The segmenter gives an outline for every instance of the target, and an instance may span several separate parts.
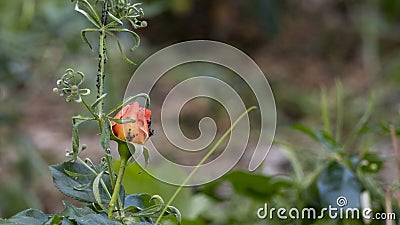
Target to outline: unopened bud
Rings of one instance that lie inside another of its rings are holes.
[[[143,28],[147,27],[148,25],[147,21],[141,21],[140,26]]]

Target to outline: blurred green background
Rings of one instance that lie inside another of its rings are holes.
[[[227,43],[242,50],[255,60],[268,78],[275,97],[278,115],[276,141],[297,147],[295,151],[306,172],[314,171],[315,155],[323,164],[324,154],[310,140],[292,129],[293,125],[299,123],[321,129],[324,118],[321,114],[321,89],[325,89],[326,107],[336,120],[337,93],[340,89],[344,106],[342,112],[343,136],[347,134],[367,109],[370,94],[374,92],[375,100],[370,119],[371,124],[382,125],[378,132],[373,132],[356,152],[364,148],[371,149],[385,161],[386,168],[375,176],[379,184],[385,185],[398,178],[398,174],[392,169],[395,163],[386,124],[398,124],[400,92],[400,2],[396,0],[323,0],[253,0],[249,1],[233,0],[143,0],[143,7],[149,27],[137,31],[141,38],[141,46],[130,56],[138,64],[157,50],[180,41],[196,39],[210,39]],[[56,81],[66,68],[71,67],[86,73],[88,78],[86,83],[94,90],[96,64],[95,53],[90,51],[80,38],[80,30],[88,25],[82,16],[73,10],[73,4],[66,0],[14,0],[0,2],[0,217],[8,217],[27,207],[37,207],[48,213],[62,211],[61,195],[52,184],[47,165],[64,160],[65,149],[70,148],[71,116],[83,110],[80,105],[66,103],[51,91]],[[221,191],[211,195],[208,191],[213,188],[185,189],[175,203],[190,224],[255,224],[259,221],[253,216],[256,209],[262,206],[262,201],[258,201],[237,189],[223,186]],[[126,86],[136,66],[126,64],[121,60],[115,47],[110,47],[110,60],[107,64],[107,74],[112,74],[105,80],[112,102],[120,101]],[[139,168],[132,167],[126,185],[128,192],[147,192],[160,195],[167,199],[176,188],[159,182],[143,174],[138,175]],[[294,174],[293,164],[281,156],[282,152],[277,147],[272,149],[268,158],[271,162],[258,172],[273,180],[275,174]],[[82,142],[88,145],[87,155],[99,160],[98,136],[94,127],[88,126],[80,130]],[[291,196],[295,193],[285,193],[282,181],[281,196]],[[196,136],[188,128],[188,136]],[[271,189],[267,194],[274,195],[275,191]],[[238,193],[230,195],[233,190]],[[254,218],[248,221],[243,218]]]

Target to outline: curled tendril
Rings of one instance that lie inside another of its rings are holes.
[[[88,0],[76,0],[75,10],[85,16],[95,27],[83,29],[81,32],[81,36],[84,42],[92,49],[92,46],[87,37],[87,34],[92,32],[99,33],[105,32],[106,34],[111,36],[116,39],[118,48],[124,61],[131,64],[135,64],[125,55],[117,33],[125,33],[130,35],[134,40],[134,46],[129,50],[133,51],[140,43],[140,38],[132,29],[128,29],[126,25],[130,25],[134,29],[144,28],[148,25],[146,21],[142,20],[144,16],[143,9],[139,7],[142,3],[135,3],[131,0],[97,0],[95,4],[93,4]],[[95,9],[98,2],[103,2],[103,7],[100,15],[100,11]]]
[[[115,13],[115,15],[119,18],[123,19],[127,19],[133,27],[134,29],[143,28],[147,26],[147,22],[139,19],[144,17],[144,12],[142,8],[138,7],[139,5],[140,7],[141,3],[133,3],[130,1],[120,0],[113,6],[111,3],[110,11],[111,13]]]
[[[79,71],[75,72],[75,71],[71,69],[67,69],[63,75],[62,75],[61,79],[57,80],[57,87],[53,88],[53,92],[59,92],[61,97],[62,96],[66,95],[66,101],[69,102],[73,101],[79,103],[83,100],[82,99],[81,96],[85,96],[90,94],[90,90],[86,88],[82,88],[78,87],[84,82],[85,75],[81,72]]]

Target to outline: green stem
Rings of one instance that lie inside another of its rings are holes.
[[[99,101],[97,108],[97,113],[99,120],[99,126],[102,133],[103,122],[102,117],[103,119],[103,98],[102,98],[104,91],[104,83],[105,77],[104,70],[105,72],[106,54],[106,45],[105,41],[106,37],[105,27],[107,23],[108,1],[104,1],[103,9],[101,18],[102,26],[99,31],[100,35],[99,40],[99,60],[98,65],[97,84],[98,94],[97,99],[101,98]],[[115,201],[115,199],[113,203],[113,197],[117,198],[114,196],[117,192],[116,196],[118,197],[120,186],[118,179],[123,179],[122,178],[125,168],[120,169],[120,173],[122,172],[121,178],[119,173],[116,181],[115,182],[114,174],[114,170],[112,166],[112,162],[113,160],[111,155],[106,151],[106,160],[112,188],[114,189],[113,195],[110,203],[113,207],[110,206],[108,216],[112,216],[112,211],[114,207]],[[121,166],[123,161],[121,157]],[[87,109],[91,110],[90,107]],[[117,191],[114,190],[118,189]]]
[[[159,223],[162,217],[168,208],[172,203],[185,185],[187,184],[192,177],[197,171],[200,167],[215,151],[218,147],[230,133],[240,120],[251,111],[257,108],[258,107],[253,106],[249,108],[246,111],[240,115],[232,125],[223,135],[211,149],[202,159],[197,165],[185,179],[183,182],[177,189],[164,207],[156,221],[155,224]]]
[[[118,143],[118,150],[121,158],[120,161],[120,165],[117,178],[111,199],[109,204],[108,213],[108,218],[112,220],[113,213],[115,209],[118,211],[120,210],[120,206],[118,204],[119,196],[120,188],[121,190],[122,181],[127,164],[128,160],[129,159],[131,155],[126,142],[122,143]]]
[[[107,153],[105,158],[106,158],[107,165],[109,170],[110,176],[110,180],[113,191],[115,188],[115,184],[116,180],[115,182],[114,171],[112,165],[112,156]]]
[[[86,101],[87,100],[85,100],[81,97],[82,98],[82,102],[87,109],[91,114],[91,115],[95,117],[95,119],[98,119],[97,113],[96,115],[93,110],[91,108]]]

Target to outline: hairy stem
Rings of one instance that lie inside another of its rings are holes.
[[[107,22],[108,7],[107,9],[108,0],[104,2],[104,3],[101,20],[102,22],[102,26],[99,31],[100,35],[99,42],[99,58],[98,67],[97,82],[96,87],[97,85],[98,94],[97,98],[101,98],[99,97],[103,95],[104,90],[104,86],[105,74],[104,74],[106,59],[106,45],[105,41],[106,37],[105,26]],[[102,117],[103,111],[103,104],[104,106],[103,100],[100,100],[99,104],[98,105],[98,113],[99,117]]]
[[[108,1],[104,1],[101,18],[102,26],[99,32],[100,33],[99,42],[99,58],[98,65],[97,82],[96,86],[97,86],[98,93],[97,97],[98,99],[103,96],[104,90],[105,70],[106,56],[106,42],[105,44],[106,37],[106,33],[105,31],[107,22],[108,8]],[[113,161],[112,156],[108,153],[109,149],[104,149],[106,152],[106,158],[105,156],[107,162],[108,170],[110,177],[111,185],[114,191],[116,184],[114,177],[114,170],[112,166]],[[99,126],[102,133],[103,122],[108,122],[102,120],[103,116],[103,108],[104,104],[103,99],[100,100],[97,107],[97,113],[99,120]]]

